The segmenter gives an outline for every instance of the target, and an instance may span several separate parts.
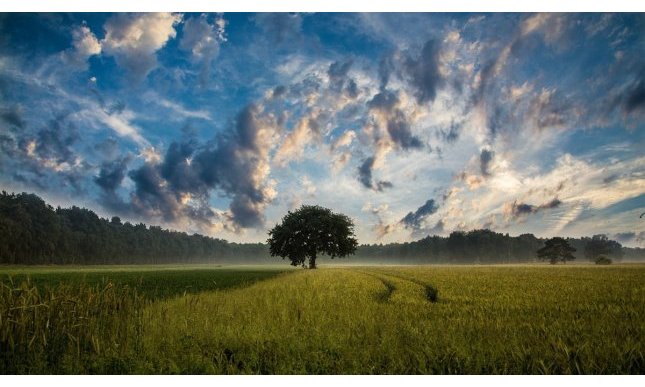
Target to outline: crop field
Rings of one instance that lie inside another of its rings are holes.
[[[423,266],[323,267],[314,271],[282,267],[152,267],[80,269],[0,269],[0,373],[91,373],[332,374],[642,374],[645,370],[643,347],[645,332],[645,265],[588,266],[511,265],[505,266]]]

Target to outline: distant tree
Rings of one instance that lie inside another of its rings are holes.
[[[603,255],[599,256],[595,259],[595,264],[602,265],[607,265],[612,264],[612,260],[609,258]]]
[[[597,234],[587,241],[585,245],[584,252],[586,258],[594,263],[600,256],[606,256],[610,255],[618,259],[623,257],[622,245],[616,241],[608,239],[607,235],[601,234]]]
[[[329,209],[318,206],[311,206],[305,205],[293,212],[289,211],[282,221],[269,231],[268,245],[271,256],[280,256],[284,259],[288,257],[294,267],[300,265],[305,266],[305,262],[308,257],[310,269],[315,269],[317,254],[322,253],[332,257],[342,257],[355,253],[358,243],[354,236],[354,225],[351,219],[345,215],[334,213]]]
[[[574,260],[575,258],[572,253],[576,251],[576,249],[570,246],[568,242],[564,239],[560,237],[555,237],[550,239],[545,242],[545,246],[537,251],[538,258],[542,260],[549,260],[550,264],[555,264],[559,261],[563,261],[565,264],[567,260]]]

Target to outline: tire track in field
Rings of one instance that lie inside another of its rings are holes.
[[[380,272],[373,274],[369,272],[364,272],[360,272],[364,274],[370,275],[379,279],[387,287],[386,281],[392,284],[392,282],[385,279],[381,276],[396,278],[400,280],[411,282],[420,286],[424,289],[424,293],[427,300],[432,303],[436,303],[438,300],[438,290],[433,285],[417,279],[416,278],[403,276],[399,274],[395,274],[388,272]],[[390,292],[389,298],[392,292]]]
[[[376,300],[381,303],[385,303],[389,302],[393,294],[396,290],[396,286],[393,282],[382,277],[382,276],[363,271],[356,270],[358,273],[372,277],[378,279],[382,284],[385,288],[383,292],[380,292],[375,295]]]

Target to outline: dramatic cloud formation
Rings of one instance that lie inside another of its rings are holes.
[[[433,101],[437,93],[437,89],[443,81],[439,69],[439,54],[440,52],[438,43],[434,40],[428,40],[425,44],[418,58],[414,59],[408,58],[405,64],[405,69],[409,77],[409,81],[411,85],[415,90],[415,96],[420,104]]]
[[[629,246],[645,246],[641,230],[645,182],[642,146],[645,140],[645,62],[640,54],[644,43],[641,14],[316,14],[282,13],[254,14],[132,13],[90,14],[58,14],[56,26],[47,15],[27,14],[0,22],[0,146],[0,185],[7,191],[34,191],[47,198],[85,205],[130,221],[143,221],[238,241],[265,241],[267,228],[291,208],[304,203],[328,206],[355,219],[360,242],[406,241],[428,235],[483,228],[512,234],[533,233],[538,236],[606,234]]]
[[[182,20],[182,16],[178,14],[164,13],[154,13],[132,14],[119,13],[109,18],[104,25],[105,33],[105,38],[101,41],[101,45],[106,54],[114,56],[118,64],[127,70],[130,78],[136,81],[143,80],[157,65],[156,52],[163,47],[169,39],[175,38],[176,34],[175,26]]]
[[[102,50],[102,46],[95,36],[86,25],[82,25],[82,26],[75,28],[72,33],[73,40],[71,49],[66,50],[63,54],[64,59],[71,65],[81,70],[87,70],[87,59],[92,56],[100,54]]]
[[[225,31],[226,21],[221,17],[217,18],[212,24],[209,23],[207,15],[203,14],[198,17],[189,18],[185,21],[183,29],[183,36],[180,42],[180,48],[184,50],[189,51],[192,55],[192,59],[200,65],[200,81],[203,85],[208,81],[210,73],[211,62],[218,55],[220,43],[226,41]]]

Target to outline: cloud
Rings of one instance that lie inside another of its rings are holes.
[[[173,191],[181,193],[188,193],[201,196],[206,195],[208,186],[200,179],[197,172],[193,167],[192,162],[197,145],[196,139],[189,139],[186,141],[171,143],[166,152],[166,155],[160,163],[158,168],[161,175]]]
[[[199,78],[202,85],[206,83],[209,77],[212,62],[218,56],[220,44],[227,40],[225,33],[226,22],[220,15],[211,25],[206,14],[197,17],[193,17],[186,20],[183,27],[183,36],[180,42],[179,46],[182,50],[190,52],[194,62],[198,63],[201,69]]]
[[[287,93],[287,88],[283,85],[278,85],[272,90],[271,95],[271,99],[275,99],[279,98],[283,96]]]
[[[494,156],[494,152],[486,149],[482,149],[480,156],[480,168],[482,175],[486,177],[491,175],[490,174],[490,164],[492,161]]]
[[[372,171],[374,167],[375,159],[374,157],[367,157],[363,162],[358,169],[358,178],[360,183],[365,187],[371,189],[375,191],[380,192],[387,188],[392,188],[392,183],[388,181],[381,181],[373,182]]]
[[[459,138],[461,126],[453,121],[447,129],[439,129],[437,133],[438,137],[444,141],[450,144],[454,144]]]
[[[429,199],[421,206],[417,210],[413,212],[409,212],[406,216],[402,218],[400,222],[406,227],[414,230],[418,230],[422,228],[422,222],[429,216],[435,213],[438,209],[438,207],[433,199]]]
[[[336,172],[342,169],[348,164],[351,159],[351,154],[348,150],[344,152],[334,154],[332,164],[332,169],[335,173]]]
[[[523,21],[520,27],[521,37],[524,37],[533,33],[541,33],[544,37],[545,42],[549,44],[554,44],[561,41],[568,24],[567,15],[560,13],[536,13]]]
[[[123,159],[103,164],[95,181],[105,192],[104,205],[121,212],[150,219],[155,219],[174,224],[190,223],[207,232],[223,228],[235,231],[243,228],[262,227],[264,223],[264,210],[277,194],[274,187],[275,182],[267,180],[270,171],[269,152],[275,142],[277,126],[275,118],[269,114],[264,114],[261,105],[249,104],[238,114],[231,130],[202,145],[189,131],[183,140],[172,142],[163,155],[152,148],[146,148],[141,152],[145,157],[144,164],[126,174],[135,185],[128,202],[120,201],[112,192],[123,180],[128,159]],[[209,203],[211,195],[215,190],[231,198],[229,211],[224,213],[211,207]]]
[[[290,160],[297,160],[301,158],[304,152],[306,145],[316,140],[321,140],[321,128],[320,119],[321,111],[316,109],[299,119],[295,127],[291,132],[287,134],[283,142],[276,152],[273,161],[279,166],[285,166]]]
[[[249,104],[238,114],[233,132],[230,135],[218,138],[214,144],[195,155],[193,163],[199,172],[200,179],[209,186],[215,186],[233,198],[230,209],[232,222],[243,228],[260,227],[264,224],[264,209],[275,197],[277,193],[272,182],[267,180],[270,172],[269,153],[275,142],[277,130],[277,120],[271,115],[263,116],[261,106],[254,104]]]
[[[9,129],[24,129],[25,125],[25,122],[23,118],[22,108],[18,105],[0,107],[0,120],[9,125]]]
[[[100,188],[109,193],[113,193],[121,184],[126,175],[128,163],[130,162],[130,157],[126,156],[118,160],[107,162],[101,165],[99,173],[94,179],[94,181]]]
[[[303,176],[301,180],[302,187],[305,189],[306,193],[309,197],[314,197],[317,190],[316,186],[314,184],[309,178],[308,176]]]
[[[51,121],[48,126],[39,131],[36,138],[27,143],[27,154],[40,159],[44,166],[57,170],[69,170],[71,166],[77,162],[77,156],[71,147],[78,139],[78,135],[75,127],[67,121],[65,116],[61,116]]]
[[[101,42],[102,49],[106,54],[114,57],[120,66],[127,70],[130,81],[141,82],[151,71],[157,67],[157,61],[156,52],[166,45],[169,39],[175,38],[176,34],[175,26],[182,21],[182,14],[166,13],[152,13],[134,14],[118,13],[108,19],[104,25],[105,37]]]
[[[179,218],[181,206],[180,197],[167,187],[167,182],[161,177],[159,169],[152,165],[148,164],[144,164],[143,166],[130,172],[129,177],[136,183],[136,188],[132,195],[132,205],[136,212],[149,218],[160,217],[167,222],[174,222]]]
[[[408,57],[405,63],[405,70],[407,74],[409,83],[415,90],[415,96],[419,104],[423,104],[434,100],[437,92],[438,87],[442,85],[443,79],[439,70],[439,56],[440,50],[439,43],[434,40],[428,40],[424,45],[418,58],[414,59]]]
[[[329,80],[329,88],[332,92],[343,95],[346,98],[352,100],[357,98],[360,92],[356,81],[348,76],[351,67],[354,61],[349,60],[345,62],[336,61],[330,64],[327,73]]]
[[[623,244],[642,247],[645,242],[645,231],[641,231],[637,233],[632,231],[633,232],[625,232],[617,233],[613,234],[611,238]]]
[[[102,46],[96,37],[87,26],[84,24],[72,30],[72,47],[62,53],[63,60],[72,67],[80,71],[87,70],[87,61],[91,56],[98,55],[102,52]]]
[[[0,168],[3,172],[4,177],[28,186],[33,186],[45,191],[55,185],[59,187],[71,187],[75,193],[80,193],[83,189],[83,180],[91,167],[74,148],[79,139],[77,127],[69,119],[69,115],[62,114],[49,121],[39,130],[35,133],[30,132],[26,127],[19,131],[3,133],[0,137]]]
[[[387,90],[383,90],[377,94],[367,103],[371,114],[375,117],[379,126],[386,129],[390,140],[398,147],[404,150],[416,148],[421,148],[422,144],[418,137],[414,136],[411,131],[410,123],[408,120],[408,116],[401,108],[401,101],[398,95],[393,92]]]
[[[103,109],[97,106],[88,105],[86,110],[78,114],[81,116],[85,116],[94,122],[98,122],[106,126],[122,137],[128,138],[132,140],[142,147],[149,147],[150,144],[141,134],[142,129],[130,122],[135,118],[135,114],[131,111],[118,109],[114,110],[108,109]]]
[[[292,44],[301,40],[302,15],[297,13],[274,12],[272,13],[260,13],[255,16],[255,22],[262,30],[262,35],[268,39],[271,43],[279,45],[286,44]]]
[[[639,112],[643,112],[645,109],[645,69],[639,78],[629,85],[624,96],[623,103],[623,108],[626,113]]]
[[[332,150],[336,150],[342,147],[346,147],[349,146],[356,137],[356,132],[352,130],[347,130],[332,143],[331,148]]]
[[[546,209],[551,209],[559,207],[562,203],[559,199],[555,198],[550,201],[537,206],[529,204],[523,203],[519,203],[515,201],[511,203],[507,203],[504,207],[503,212],[504,216],[508,219],[519,219],[529,214],[534,214]]]
[[[155,92],[146,92],[143,97],[147,101],[154,103],[171,111],[173,114],[168,117],[169,119],[178,121],[181,120],[195,118],[209,121],[213,120],[209,111],[205,110],[192,110],[187,108],[181,104],[165,98]]]
[[[373,230],[376,234],[376,238],[380,240],[381,239],[387,235],[393,233],[398,230],[398,228],[397,224],[385,224],[384,222],[380,221],[373,227]]]
[[[119,144],[115,138],[110,137],[100,142],[96,143],[93,147],[103,159],[110,161],[115,160],[119,153]]]
[[[484,179],[480,176],[472,174],[463,171],[454,177],[459,181],[463,181],[470,190],[474,190],[478,188],[484,184]]]
[[[428,235],[429,234],[436,235],[440,235],[444,233],[445,229],[445,224],[443,219],[439,219],[434,226],[427,230]]]
[[[378,206],[374,206],[370,203],[366,203],[362,209],[363,212],[367,212],[376,217],[377,223],[372,227],[372,231],[374,231],[378,240],[382,239],[384,237],[389,234],[396,232],[400,228],[399,224],[386,224],[383,219],[383,215],[387,213],[389,209],[388,204],[384,203]]]

